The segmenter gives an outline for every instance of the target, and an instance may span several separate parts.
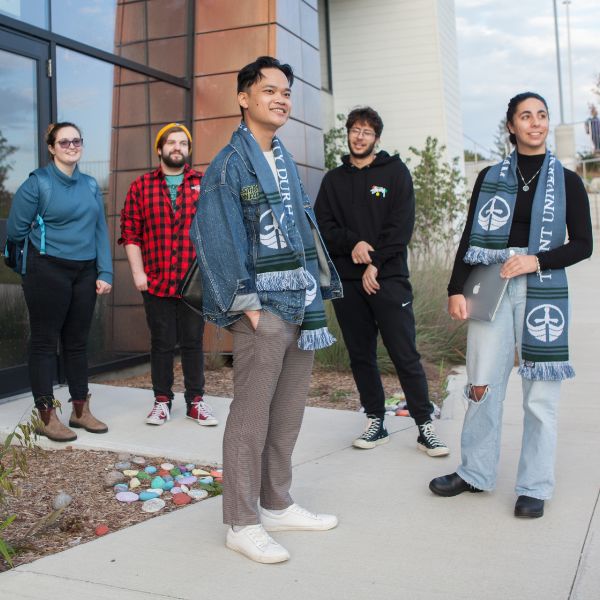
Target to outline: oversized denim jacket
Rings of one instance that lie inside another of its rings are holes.
[[[197,211],[190,230],[190,236],[195,246],[203,284],[203,315],[206,320],[225,327],[241,317],[242,311],[260,307],[271,312],[288,322],[301,325],[304,315],[305,290],[294,290],[258,292],[255,285],[256,261],[258,252],[260,219],[258,200],[243,197],[242,189],[258,185],[258,179],[250,164],[245,161],[236,147],[237,140],[233,139],[212,161],[203,178]],[[320,235],[313,210],[308,197],[302,188],[304,209],[314,231],[317,244],[321,246],[320,258],[325,261],[324,270],[329,272],[329,284],[321,287],[323,300],[342,297],[341,282]]]

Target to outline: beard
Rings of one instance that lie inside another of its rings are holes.
[[[366,158],[372,154],[375,148],[376,142],[375,139],[370,146],[369,146],[363,151],[359,153],[354,152],[349,141],[348,145],[350,154],[353,158],[360,159]]]
[[[182,167],[187,163],[188,157],[181,154],[177,157],[173,159],[172,154],[161,155],[161,160],[167,167],[172,168],[178,168]]]

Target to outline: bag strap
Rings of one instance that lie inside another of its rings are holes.
[[[43,169],[37,169],[29,175],[33,175],[37,178],[39,194],[38,211],[35,221],[40,230],[40,234],[41,238],[40,243],[40,254],[45,254],[46,242],[45,224],[43,220],[43,216],[47,210],[52,194],[52,180],[49,174]]]

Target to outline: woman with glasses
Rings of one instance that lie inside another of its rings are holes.
[[[92,415],[89,407],[87,351],[88,336],[97,295],[108,294],[112,286],[112,260],[101,192],[95,179],[80,172],[78,166],[82,153],[83,141],[80,129],[72,123],[62,122],[49,125],[46,141],[51,160],[47,166],[35,170],[17,191],[13,199],[7,225],[7,237],[15,243],[24,243],[22,285],[29,314],[31,335],[29,354],[29,371],[31,388],[41,421],[38,433],[58,442],[67,442],[77,439],[77,434],[58,420],[53,392],[57,344],[60,339],[72,406],[69,424],[71,428],[82,428],[92,433],[106,433],[108,427]]]
[[[467,492],[492,491],[495,487],[501,440],[503,405],[508,379],[514,365],[516,348],[522,385],[524,417],[522,443],[515,487],[517,498],[513,515],[522,518],[540,518],[544,512],[544,501],[552,496],[555,484],[554,471],[557,431],[557,417],[561,381],[575,375],[569,360],[568,334],[569,316],[569,293],[565,269],[591,255],[593,242],[589,203],[583,183],[577,174],[563,167],[546,145],[549,128],[549,116],[546,101],[537,93],[525,92],[509,100],[506,121],[514,151],[501,162],[481,172],[474,187],[466,225],[457,253],[449,287],[448,312],[454,320],[464,320],[469,317],[463,288],[473,266],[503,263],[499,275],[509,281],[493,321],[469,320],[466,358],[468,383],[464,392],[468,403],[461,437],[461,463],[454,473],[432,479],[429,488],[437,495],[448,497]]]

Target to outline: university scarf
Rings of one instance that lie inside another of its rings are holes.
[[[561,380],[573,377],[575,373],[569,362],[568,341],[568,289],[565,269],[549,269],[538,273],[527,274],[527,294],[519,373],[522,377],[532,380]],[[516,170],[518,156],[515,151],[504,160],[490,168],[483,181],[477,201],[469,242],[469,248],[463,260],[470,264],[488,264],[505,262],[510,255],[507,247],[516,200],[518,185]],[[566,232],[566,202],[563,167],[553,154],[547,152],[540,173],[540,177],[533,200],[528,246],[528,254],[533,255],[553,249],[564,244]]]
[[[258,180],[257,190],[242,189],[242,201],[249,194],[253,194],[253,200],[259,200],[260,225],[260,241],[256,263],[256,287],[259,292],[295,290],[305,290],[305,306],[298,347],[303,350],[314,350],[328,347],[337,341],[328,330],[321,291],[318,258],[312,229],[304,209],[302,188],[293,160],[277,137],[273,138],[272,149],[276,167],[277,181],[260,147],[243,121],[234,135],[240,139],[244,159],[252,165]]]

